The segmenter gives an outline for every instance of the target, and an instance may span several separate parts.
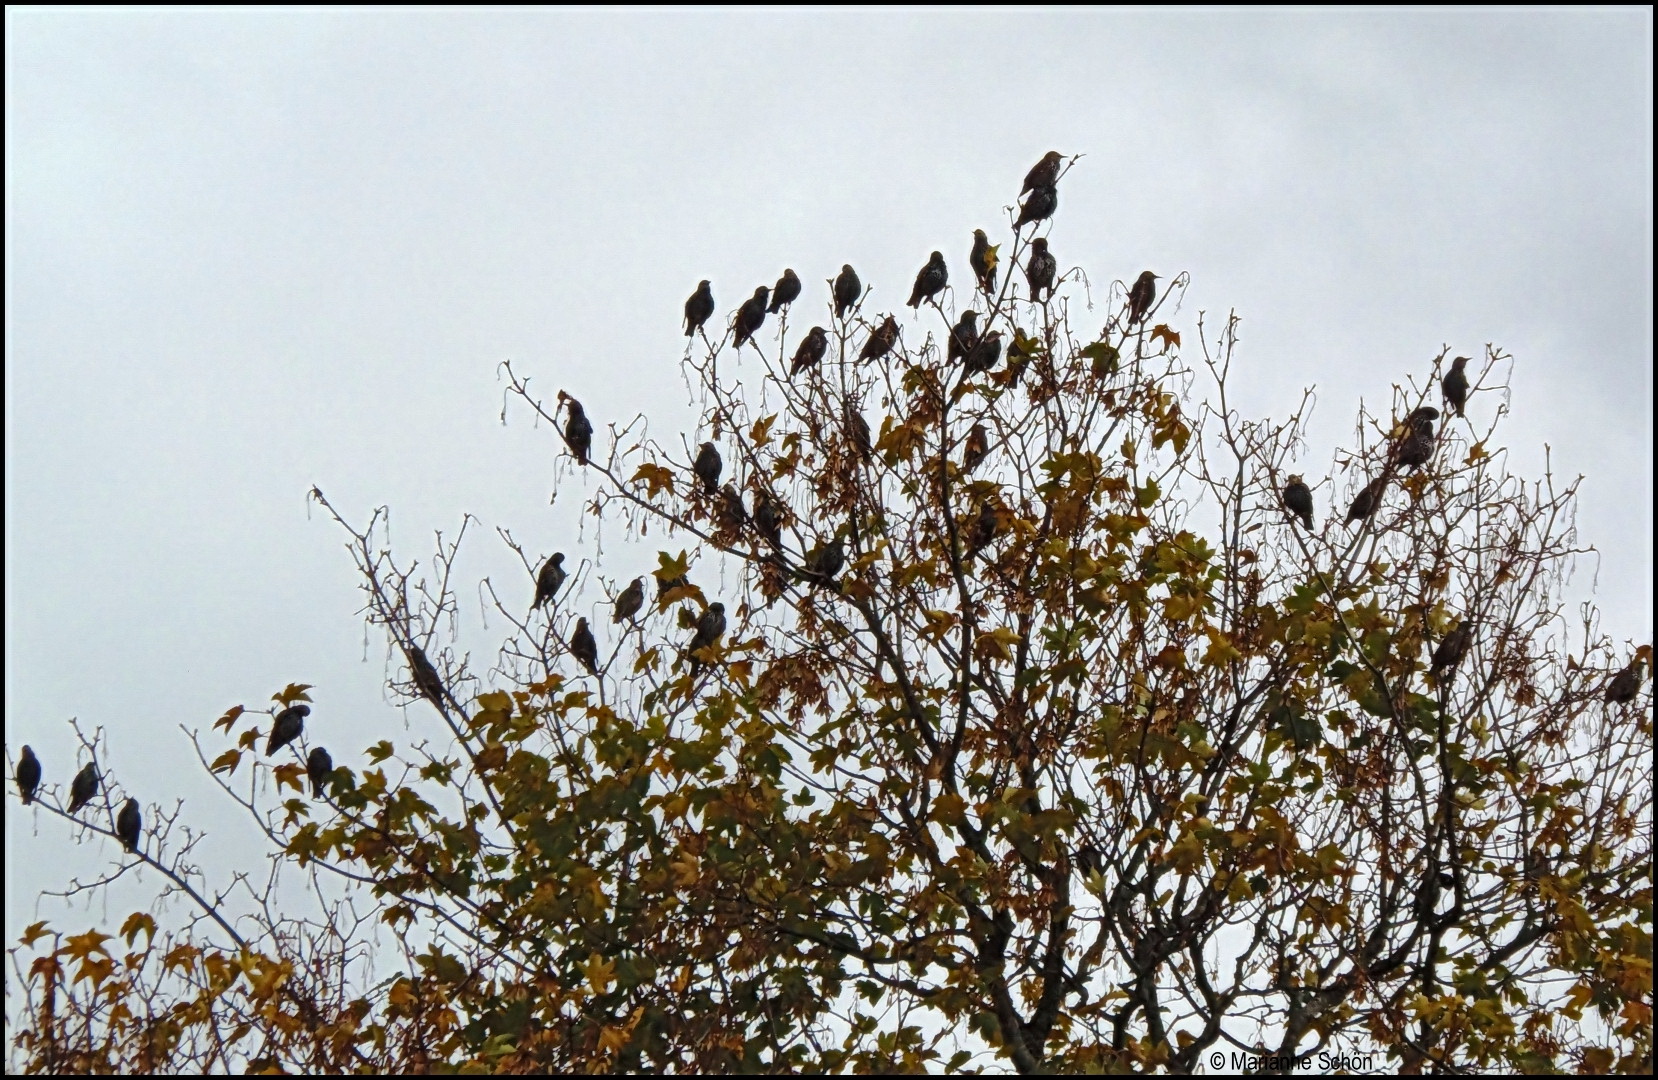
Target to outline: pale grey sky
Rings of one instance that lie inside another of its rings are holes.
[[[404,724],[382,693],[383,643],[364,644],[355,579],[338,530],[304,501],[313,482],[358,522],[388,503],[401,556],[426,558],[432,531],[478,515],[466,572],[525,590],[492,530],[504,525],[533,551],[594,556],[592,523],[579,537],[573,496],[547,506],[556,442],[504,404],[496,364],[508,357],[548,395],[565,386],[601,421],[645,412],[663,442],[692,416],[680,372],[680,306],[699,278],[712,278],[721,316],[792,265],[814,306],[846,260],[893,305],[934,247],[962,280],[973,227],[1006,238],[1004,207],[1043,150],[1087,154],[1065,180],[1051,239],[1062,266],[1084,265],[1097,289],[1149,267],[1194,278],[1176,325],[1235,308],[1244,319],[1234,401],[1247,415],[1282,414],[1318,385],[1309,472],[1322,476],[1360,401],[1385,406],[1392,382],[1426,374],[1442,345],[1475,357],[1489,341],[1514,353],[1513,466],[1535,476],[1548,444],[1557,475],[1585,474],[1579,535],[1600,548],[1598,601],[1614,637],[1652,640],[1652,17],[1650,9],[1526,11],[809,11],[75,11],[8,8],[6,18],[6,744],[31,743],[57,784],[76,768],[67,718],[109,729],[105,767],[146,803],[185,796],[187,820],[212,830],[228,865],[247,866],[247,832],[203,778],[177,725],[205,728],[231,703],[256,707],[291,678],[317,685],[311,728],[342,762]],[[145,879],[68,920],[35,894],[111,864],[104,842],[75,846],[57,819],[37,819],[7,794],[7,938],[36,916],[71,926],[142,906],[157,884]],[[623,580],[649,568],[613,545],[602,571]]]

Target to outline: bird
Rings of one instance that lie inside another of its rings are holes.
[[[1039,222],[1052,216],[1057,208],[1057,188],[1051,184],[1037,186],[1031,189],[1029,195],[1021,207],[1020,215],[1014,226],[1015,231],[1027,224]]]
[[[1090,843],[1078,848],[1075,855],[1074,864],[1084,876],[1103,871],[1103,863],[1098,849]]]
[[[757,531],[774,548],[781,547],[782,507],[765,489],[756,491],[754,502],[753,520]]]
[[[969,350],[964,359],[964,369],[966,373],[987,372],[993,369],[1001,358],[1001,331],[993,330],[987,333]]]
[[[1386,473],[1368,482],[1351,504],[1346,521],[1350,523],[1369,518],[1379,506],[1387,484]]]
[[[1454,670],[1461,662],[1471,644],[1473,627],[1472,622],[1468,620],[1463,620],[1442,639],[1431,658],[1431,674],[1437,679],[1442,671]]]
[[[1039,187],[1050,187],[1056,185],[1063,157],[1058,151],[1048,151],[1027,173],[1020,194]]]
[[[752,335],[763,324],[767,309],[767,287],[761,286],[756,288],[752,297],[741,305],[737,312],[735,325],[736,333],[734,345],[739,348],[751,339]]]
[[[1451,370],[1443,377],[1441,387],[1443,399],[1459,418],[1464,417],[1464,409],[1469,388],[1465,367],[1470,358],[1459,356],[1453,358]]]
[[[847,311],[857,303],[862,294],[862,285],[851,264],[843,264],[840,274],[836,278],[833,285],[833,294],[836,318],[844,318]]]
[[[97,793],[99,785],[99,776],[94,763],[89,762],[71,781],[69,813],[73,814],[90,802]]]
[[[789,373],[792,378],[805,369],[816,366],[825,356],[828,343],[825,329],[820,326],[814,326],[801,341],[792,359]]]
[[[719,500],[715,507],[716,521],[721,529],[732,532],[740,532],[747,517],[741,496],[733,483],[727,482],[721,490]]]
[[[685,336],[689,338],[706,323],[715,311],[715,301],[712,294],[710,281],[705,279],[700,281],[696,291],[685,301],[684,312]]]
[[[832,586],[834,576],[844,567],[844,544],[838,532],[827,544],[821,543],[808,553],[803,561],[803,565],[809,577],[827,586]]]
[[[931,253],[929,260],[918,273],[907,305],[915,309],[923,301],[930,300],[946,287],[948,279],[948,270],[941,252],[936,250]]]
[[[405,655],[410,667],[412,680],[419,694],[436,706],[441,706],[444,693],[444,686],[442,680],[422,649],[418,646],[411,646],[405,649]]]
[[[658,587],[657,596],[659,600],[669,591],[675,588],[687,587],[691,584],[687,575],[682,574],[672,578],[665,578],[658,575],[657,580]]]
[[[988,295],[994,293],[996,287],[997,269],[996,247],[989,245],[986,233],[981,229],[974,229],[974,243],[971,249],[969,261],[980,288]]]
[[[1643,670],[1643,658],[1637,654],[1628,665],[1611,679],[1605,690],[1604,699],[1607,704],[1624,704],[1634,700],[1639,691]]]
[[[1156,291],[1155,281],[1159,278],[1152,271],[1146,270],[1137,279],[1129,294],[1130,309],[1129,314],[1129,325],[1133,326],[1143,320],[1151,308],[1155,299]]]
[[[699,452],[693,464],[693,472],[702,482],[705,495],[714,495],[718,490],[723,461],[714,443],[708,440],[700,445]]]
[[[774,286],[772,292],[771,300],[767,310],[774,314],[798,298],[803,287],[793,268],[786,268]]]
[[[42,766],[29,745],[24,745],[15,772],[15,779],[20,792],[22,804],[26,806],[31,804],[42,777]]]
[[[330,779],[334,768],[331,757],[325,748],[318,746],[311,750],[307,760],[307,774],[312,783],[313,799],[322,797],[323,786]]]
[[[575,399],[566,395],[566,402],[568,413],[564,431],[565,440],[579,464],[586,465],[591,447],[593,429],[581,404]]]
[[[966,437],[963,458],[963,470],[970,473],[989,453],[987,432],[982,424],[975,423]]]
[[[1403,423],[1405,433],[1394,446],[1392,453],[1395,464],[1415,469],[1431,460],[1435,446],[1435,435],[1433,421],[1439,417],[1439,411],[1430,407],[1421,407],[1409,414]]]
[[[598,657],[597,644],[585,617],[579,617],[576,627],[570,638],[569,647],[572,656],[591,674],[597,674],[597,665]]]
[[[303,726],[303,718],[309,714],[310,710],[304,703],[286,707],[275,715],[265,754],[270,757],[279,749],[293,742],[300,736]]]
[[[845,419],[849,440],[861,458],[867,461],[872,455],[872,444],[870,427],[860,411],[852,401],[847,401],[845,408]]]
[[[956,325],[952,330],[947,347],[947,361],[952,363],[966,356],[978,341],[979,334],[976,322],[978,315],[974,310],[967,310],[962,313]]]
[[[1291,474],[1282,493],[1283,505],[1294,514],[1300,518],[1305,528],[1310,531],[1313,527],[1313,503],[1310,490],[1299,474]]]
[[[616,599],[613,612],[613,623],[630,622],[643,606],[644,597],[643,584],[643,576],[634,579],[630,584]]]
[[[968,546],[964,556],[966,560],[972,559],[995,539],[999,528],[999,519],[994,502],[986,499],[967,531]]]
[[[532,613],[546,603],[552,600],[569,575],[563,567],[565,557],[562,552],[555,552],[545,560],[537,576],[536,590],[532,606]]]
[[[1031,253],[1027,261],[1025,271],[1032,301],[1042,300],[1041,294],[1046,291],[1048,298],[1052,297],[1057,274],[1057,261],[1049,251],[1047,238],[1037,237],[1031,241]]]
[[[129,797],[125,802],[117,817],[115,828],[116,835],[128,852],[137,853],[142,827],[142,821],[138,800]]]
[[[899,327],[894,317],[889,314],[880,326],[873,331],[861,350],[858,358],[860,362],[879,359],[885,356],[896,342],[899,332]]]
[[[726,628],[726,621],[723,603],[713,601],[698,618],[695,632],[687,650],[691,657],[693,672],[702,666],[694,653],[718,643]]]

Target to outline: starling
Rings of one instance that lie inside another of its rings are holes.
[[[279,749],[293,742],[300,736],[303,726],[303,719],[311,711],[305,703],[286,707],[275,715],[266,750],[267,756],[271,756]]]
[[[755,492],[753,519],[758,532],[773,547],[781,547],[782,508],[776,500],[764,489]]]
[[[975,423],[966,437],[963,458],[963,471],[971,473],[989,453],[987,433],[983,425]]]
[[[1040,185],[1033,188],[1022,206],[1020,215],[1014,226],[1016,230],[1029,223],[1035,223],[1051,217],[1057,208],[1057,189],[1052,185]]]
[[[970,254],[970,266],[974,273],[980,289],[988,295],[993,294],[996,288],[997,268],[995,248],[988,244],[987,234],[981,229],[974,229],[974,242]]]
[[[643,606],[644,597],[643,584],[643,576],[634,579],[626,589],[616,598],[613,615],[613,623],[630,622]]]
[[[710,441],[701,444],[698,455],[693,464],[693,472],[702,481],[704,493],[711,496],[717,492],[723,465],[722,459],[714,443]]]
[[[1465,417],[1464,409],[1469,388],[1469,383],[1465,371],[1465,366],[1471,358],[1459,356],[1453,359],[1452,368],[1442,379],[1442,399],[1455,413],[1458,418]]]
[[[1427,406],[1412,412],[1401,425],[1406,432],[1394,446],[1392,453],[1395,464],[1415,469],[1431,460],[1435,446],[1434,420],[1440,415],[1437,410]]]
[[[591,674],[597,674],[598,651],[596,642],[585,617],[580,617],[570,639],[569,649],[573,657]]]
[[[1404,424],[1413,430],[1425,430],[1431,435],[1433,431],[1432,422],[1440,417],[1440,411],[1430,406],[1422,406],[1412,411],[1404,420]]]
[[[591,447],[593,429],[581,404],[575,398],[566,396],[568,415],[565,426],[564,435],[566,442],[579,464],[586,465]]]
[[[331,757],[325,748],[318,746],[311,751],[307,760],[307,774],[312,784],[313,798],[321,798],[324,785],[329,781],[334,768]]]
[[[805,369],[816,366],[825,356],[828,343],[825,329],[820,326],[814,326],[801,341],[792,359],[789,373],[792,378]]]
[[[715,310],[715,302],[712,295],[710,281],[703,279],[696,290],[685,302],[684,309],[685,336],[689,338],[702,327]]]
[[[1038,237],[1031,241],[1031,252],[1025,270],[1032,301],[1038,301],[1043,298],[1041,294],[1046,291],[1047,297],[1051,299],[1057,275],[1057,261],[1048,249],[1048,242],[1046,238]]]
[[[1051,187],[1056,185],[1062,161],[1062,155],[1056,151],[1049,151],[1028,172],[1019,194],[1041,187]]]
[[[715,645],[724,634],[726,627],[723,603],[716,602],[709,604],[698,619],[695,633],[686,652],[693,654],[705,648]],[[701,666],[699,659],[692,654],[691,658],[693,672]]]
[[[979,512],[967,531],[968,546],[963,561],[972,559],[995,539],[999,526],[999,521],[995,504],[988,500],[982,504]]]
[[[1089,844],[1078,848],[1073,861],[1080,872],[1085,876],[1103,871],[1103,863],[1097,848]]]
[[[717,524],[723,530],[736,533],[741,530],[747,517],[741,496],[734,484],[727,482],[721,490],[715,510]]]
[[[1346,519],[1348,523],[1369,518],[1379,506],[1387,484],[1387,475],[1385,474],[1367,483],[1352,503]]]
[[[965,357],[978,342],[979,335],[976,323],[977,313],[971,309],[963,312],[951,333],[947,348],[947,362],[952,363]]]
[[[675,588],[690,586],[688,575],[680,575],[673,578],[665,578],[657,575],[657,581],[658,587],[657,596],[659,600],[669,591]]]
[[[948,278],[948,272],[942,254],[936,250],[931,253],[928,263],[919,271],[907,305],[915,309],[924,301],[930,300],[945,288]]]
[[[993,369],[1000,360],[1001,352],[1001,331],[992,330],[985,334],[968,352],[964,359],[964,369],[966,373],[987,372]]]
[[[1291,474],[1282,493],[1283,505],[1301,520],[1305,528],[1310,531],[1313,527],[1313,503],[1310,491],[1299,474]]]
[[[138,800],[128,797],[117,817],[115,831],[117,837],[129,853],[137,853],[142,827],[142,822]]]
[[[436,706],[441,706],[444,694],[444,686],[442,680],[422,649],[417,646],[413,646],[405,650],[405,656],[411,670],[411,678],[419,694]]]
[[[553,599],[560,588],[567,578],[567,572],[562,565],[565,557],[562,552],[555,552],[543,564],[538,574],[536,590],[532,606],[532,612]]]
[[[866,461],[870,459],[873,450],[870,427],[858,408],[849,400],[845,407],[845,418],[848,438],[860,457]]]
[[[38,759],[28,745],[24,745],[15,772],[15,779],[20,792],[22,804],[26,806],[31,804],[42,777],[42,768]]]
[[[879,359],[885,356],[896,342],[899,332],[899,327],[894,318],[889,314],[880,326],[872,333],[859,353],[859,362]]]
[[[1468,620],[1463,620],[1443,638],[1431,657],[1431,673],[1437,680],[1441,671],[1454,670],[1463,659],[1472,641],[1472,623]]]
[[[844,545],[838,532],[828,544],[820,544],[807,554],[803,564],[810,577],[825,585],[833,586],[833,578],[844,566]]]
[[[1634,700],[1639,691],[1643,670],[1643,659],[1638,655],[1633,658],[1628,666],[1616,674],[1605,689],[1604,699],[1607,704],[1625,704]],[[22,774],[20,765],[19,774],[20,784]],[[25,796],[25,804],[29,799]],[[27,746],[24,752],[27,756]]]
[[[862,294],[862,284],[850,264],[843,264],[840,274],[836,278],[833,285],[833,296],[835,304],[835,314],[837,318],[844,318],[846,312],[858,302]]]
[[[1155,282],[1159,277],[1147,269],[1139,277],[1130,291],[1129,298],[1130,305],[1129,318],[1130,327],[1140,322],[1146,317],[1152,306],[1156,295]]]
[[[774,315],[783,307],[790,304],[799,297],[802,287],[800,280],[792,269],[787,267],[773,288],[770,303],[767,310]]]
[[[99,785],[99,776],[94,763],[89,762],[71,781],[69,813],[73,814],[90,802],[97,793]]]
[[[753,296],[742,304],[737,312],[735,326],[736,333],[734,345],[739,348],[751,339],[752,335],[763,324],[767,310],[767,287],[761,286],[756,288]]]

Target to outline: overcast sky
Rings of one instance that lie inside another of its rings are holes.
[[[692,417],[680,371],[680,306],[699,278],[712,278],[721,316],[792,265],[816,307],[841,262],[854,262],[882,306],[896,305],[933,247],[962,281],[973,227],[1007,240],[1006,214],[1024,173],[1046,149],[1086,155],[1065,179],[1051,240],[1062,265],[1083,265],[1099,291],[1146,268],[1193,276],[1176,328],[1191,330],[1198,310],[1244,318],[1233,400],[1246,415],[1282,415],[1317,384],[1308,474],[1322,477],[1361,400],[1385,408],[1393,382],[1426,375],[1442,346],[1476,357],[1491,342],[1515,355],[1509,444],[1517,471],[1584,475],[1579,535],[1601,549],[1596,598],[1614,638],[1652,641],[1652,11],[1535,11],[660,11],[77,11],[6,9],[6,745],[10,759],[29,742],[59,785],[77,768],[67,719],[109,729],[105,767],[146,803],[186,798],[186,819],[213,832],[228,865],[249,868],[248,832],[203,777],[178,725],[205,728],[231,703],[259,707],[290,679],[317,685],[309,729],[343,764],[380,737],[404,738],[404,719],[383,693],[384,642],[363,637],[355,578],[338,529],[304,500],[313,483],[357,522],[389,503],[400,555],[426,557],[432,532],[477,515],[462,602],[482,577],[531,593],[492,530],[505,526],[532,551],[594,556],[593,527],[578,535],[574,496],[548,506],[557,442],[504,403],[497,365],[507,357],[548,396],[566,387],[601,421],[646,413],[664,443]],[[6,938],[37,916],[69,926],[124,915],[157,889],[151,877],[67,920],[36,893],[106,866],[115,852],[6,801]],[[640,554],[611,544],[602,572],[623,581],[649,569]]]

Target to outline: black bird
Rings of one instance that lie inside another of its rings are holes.
[[[1604,699],[1607,704],[1623,704],[1633,701],[1639,692],[1643,670],[1643,658],[1638,654],[1630,661],[1629,665],[1615,675],[1605,688]]]
[[[964,370],[969,374],[980,372],[987,372],[993,369],[1000,360],[1001,352],[1001,331],[993,330],[985,334],[966,355],[964,362]]]
[[[711,317],[715,310],[715,301],[712,295],[710,281],[703,279],[696,290],[685,302],[684,311],[685,336],[690,337]]]
[[[850,442],[861,458],[867,461],[872,455],[872,442],[870,426],[853,402],[848,401],[845,407],[845,417],[847,432]]]
[[[577,624],[569,643],[569,648],[572,655],[590,674],[596,674],[598,655],[597,644],[585,617],[579,617]]]
[[[115,831],[117,837],[129,853],[137,853],[142,827],[142,822],[138,800],[128,797],[117,817]]]
[[[972,559],[995,539],[1000,525],[995,503],[988,500],[982,504],[979,512],[967,531],[968,547],[964,555],[964,560]]]
[[[99,776],[94,763],[89,762],[71,781],[69,813],[73,814],[86,805],[96,796],[99,786]]]
[[[405,656],[411,670],[411,679],[420,695],[436,706],[441,707],[444,694],[444,685],[438,673],[420,646],[412,646],[405,649]]]
[[[1442,379],[1442,398],[1460,419],[1465,415],[1464,409],[1469,388],[1469,382],[1465,372],[1465,366],[1471,358],[1459,356],[1454,358],[1451,369]]]
[[[858,358],[860,362],[879,359],[885,356],[896,342],[899,332],[899,327],[894,318],[889,314],[880,326],[873,331],[861,350]]]
[[[1103,871],[1103,862],[1097,849],[1090,843],[1077,849],[1073,863],[1084,876]]]
[[[613,623],[630,622],[643,606],[644,597],[643,576],[634,579],[630,584],[615,600],[613,615]]]
[[[565,557],[562,552],[555,552],[543,564],[538,574],[535,596],[532,605],[532,612],[554,598],[568,575],[562,564]]]
[[[1019,194],[1041,187],[1051,187],[1056,185],[1062,161],[1062,155],[1056,151],[1049,151],[1028,172]]]
[[[963,471],[971,473],[989,453],[987,433],[983,425],[975,423],[966,436],[963,459]]]
[[[318,746],[311,751],[307,760],[307,774],[312,784],[313,798],[321,798],[324,785],[329,781],[334,768],[331,757],[325,748]]]
[[[801,341],[792,359],[789,373],[791,378],[803,370],[817,365],[825,356],[828,343],[825,329],[820,326],[814,326]]]
[[[761,286],[756,288],[752,297],[741,305],[737,312],[735,326],[736,333],[734,345],[739,348],[751,339],[752,335],[763,324],[767,310],[767,287]]]
[[[1300,519],[1306,529],[1310,531],[1313,527],[1313,503],[1310,490],[1299,474],[1291,474],[1282,493],[1284,506]]]
[[[1460,663],[1471,645],[1473,627],[1471,621],[1463,620],[1442,639],[1431,658],[1431,673],[1437,681],[1441,672],[1454,670]]]
[[[1403,423],[1407,433],[1396,443],[1393,451],[1395,464],[1413,469],[1427,463],[1432,457],[1435,447],[1435,434],[1433,421],[1439,417],[1439,411],[1430,407],[1422,407],[1412,412]]]
[[[1042,185],[1033,188],[1022,206],[1020,215],[1014,226],[1016,230],[1027,224],[1039,222],[1052,216],[1057,208],[1057,188],[1052,185]]]
[[[836,277],[833,287],[833,296],[835,304],[835,314],[837,318],[844,318],[846,312],[858,302],[862,294],[862,284],[850,264],[843,264],[840,274]]]
[[[928,263],[919,271],[907,305],[916,308],[924,301],[931,299],[945,288],[948,280],[948,272],[942,253],[936,250],[931,253]]]
[[[688,575],[682,575],[670,579],[659,576],[656,577],[658,587],[657,596],[659,600],[669,591],[675,588],[690,586]]]
[[[783,307],[790,304],[799,297],[802,287],[800,280],[792,268],[786,268],[774,286],[768,312],[775,314]]]
[[[26,806],[31,804],[42,777],[42,766],[29,745],[24,745],[15,772],[15,779],[20,792],[22,804]]]
[[[1369,482],[1360,492],[1351,505],[1346,519],[1348,523],[1369,518],[1379,506],[1387,484],[1387,473]]]
[[[1038,237],[1031,241],[1031,251],[1025,270],[1032,300],[1037,301],[1042,299],[1042,294],[1045,289],[1048,299],[1052,297],[1057,276],[1057,261],[1048,248],[1047,238]]]
[[[774,548],[781,547],[782,507],[766,490],[762,489],[757,491],[755,496],[753,518],[757,531]]]
[[[970,252],[970,266],[974,273],[980,288],[988,295],[994,294],[997,276],[996,255],[988,241],[986,233],[981,229],[974,229],[974,243]]]
[[[963,312],[951,333],[947,348],[947,362],[952,363],[965,357],[978,342],[979,334],[976,322],[978,316],[975,311],[968,310]]]
[[[723,466],[723,461],[713,442],[709,441],[701,444],[693,466],[694,473],[702,482],[705,495],[714,495],[718,490],[720,477]]]
[[[844,566],[844,547],[841,536],[837,533],[828,544],[818,544],[802,561],[808,576],[825,585],[832,586],[834,577]]]
[[[268,740],[266,752],[267,756],[271,756],[279,749],[293,742],[300,736],[303,726],[303,718],[309,714],[310,710],[304,703],[285,708],[276,714]]]
[[[694,654],[703,649],[717,644],[727,628],[723,603],[715,602],[708,605],[697,621],[696,630],[687,650],[688,654]],[[695,655],[690,655],[693,673],[700,668],[701,663]]]
[[[1147,269],[1139,277],[1130,291],[1129,298],[1130,305],[1129,325],[1132,326],[1142,321],[1150,310],[1155,300],[1156,292],[1155,282],[1159,277]]]
[[[568,412],[564,433],[565,440],[579,464],[586,465],[591,447],[593,428],[581,404],[575,399],[566,395],[566,404]]]
[[[735,533],[741,530],[747,518],[741,495],[733,483],[727,482],[721,490],[715,509],[716,522],[722,529]]]

